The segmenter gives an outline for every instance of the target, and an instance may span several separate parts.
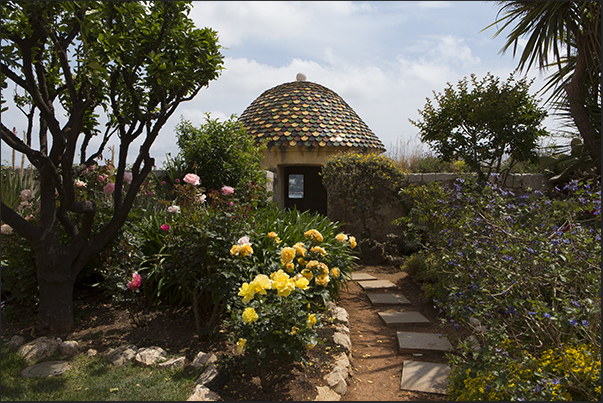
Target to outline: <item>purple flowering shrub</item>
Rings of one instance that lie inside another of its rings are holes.
[[[450,356],[454,367],[450,379],[450,397],[463,400],[508,400],[512,399],[545,400],[600,400],[600,312],[601,204],[600,183],[574,181],[545,194],[539,191],[516,192],[490,184],[480,187],[470,180],[459,179],[448,185],[433,183],[423,187],[410,187],[401,194],[409,208],[409,214],[396,222],[423,247],[419,255],[423,262],[417,276],[432,283],[426,286],[425,293],[448,319],[475,329],[481,349],[474,351],[468,342],[464,343],[461,356]]]

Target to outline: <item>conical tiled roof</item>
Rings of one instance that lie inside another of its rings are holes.
[[[341,97],[331,90],[319,84],[305,81],[296,81],[282,84],[267,90],[251,103],[239,118],[246,131],[258,141],[265,139],[268,147],[275,146],[301,146],[310,147],[343,146],[376,149],[384,152],[385,148],[381,141],[360,118],[355,112]]]

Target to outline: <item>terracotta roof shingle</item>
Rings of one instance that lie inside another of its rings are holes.
[[[383,143],[370,129],[341,97],[331,90],[321,85],[305,81],[295,81],[282,84],[265,91],[247,107],[239,119],[248,133],[258,141],[267,140],[267,147],[278,146],[291,147],[295,146],[308,147],[343,146],[385,150]]]

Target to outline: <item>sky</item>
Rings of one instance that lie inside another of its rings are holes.
[[[287,82],[295,81],[297,73],[304,73],[309,81],[323,85],[340,95],[384,144],[389,152],[404,146],[415,147],[419,144],[418,130],[409,120],[418,121],[428,98],[433,99],[433,91],[442,93],[448,83],[455,84],[474,73],[480,80],[489,72],[505,81],[518,65],[511,51],[501,55],[507,31],[495,38],[496,27],[481,31],[497,19],[498,5],[492,1],[319,1],[315,2],[245,1],[195,1],[190,16],[198,27],[210,27],[217,31],[225,68],[219,78],[200,91],[193,100],[182,103],[166,124],[151,149],[157,168],[161,168],[168,152],[173,158],[179,151],[176,142],[175,127],[181,119],[189,120],[195,127],[205,123],[205,113],[224,122],[232,115],[240,116],[249,105],[266,90]],[[25,129],[25,119],[15,112],[2,115],[3,123],[10,128]],[[530,93],[535,93],[543,86],[547,74],[535,70],[522,73],[535,80]],[[11,162],[12,149],[2,144],[2,162]],[[543,124],[552,132],[559,126],[554,118],[548,117]],[[127,162],[133,163],[138,146],[134,146]],[[20,165],[21,157],[17,154],[16,165]]]

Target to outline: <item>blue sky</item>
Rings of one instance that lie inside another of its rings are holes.
[[[295,79],[297,73],[304,73],[308,80],[322,85],[338,93],[382,141],[389,150],[409,141],[417,143],[418,130],[408,120],[419,120],[418,110],[425,106],[426,98],[433,98],[432,91],[443,92],[447,82],[454,84],[474,72],[480,79],[489,72],[505,81],[517,66],[517,59],[509,52],[503,55],[499,53],[504,43],[505,34],[493,39],[496,27],[479,32],[496,20],[498,5],[491,1],[430,1],[326,2],[278,2],[195,1],[190,16],[198,27],[211,27],[217,31],[225,60],[225,69],[219,78],[198,94],[194,100],[182,104],[166,124],[151,150],[159,169],[163,163],[166,153],[177,155],[174,128],[182,117],[197,126],[204,123],[206,111],[214,118],[225,120],[233,114],[240,116],[248,105],[267,89]],[[12,113],[2,117],[5,125],[25,129],[25,120]],[[535,70],[527,73],[528,77],[537,79],[531,87],[533,94],[543,86],[545,75]],[[11,149],[2,145],[2,161],[11,161]],[[553,118],[547,118],[544,125],[552,131],[558,126]]]

